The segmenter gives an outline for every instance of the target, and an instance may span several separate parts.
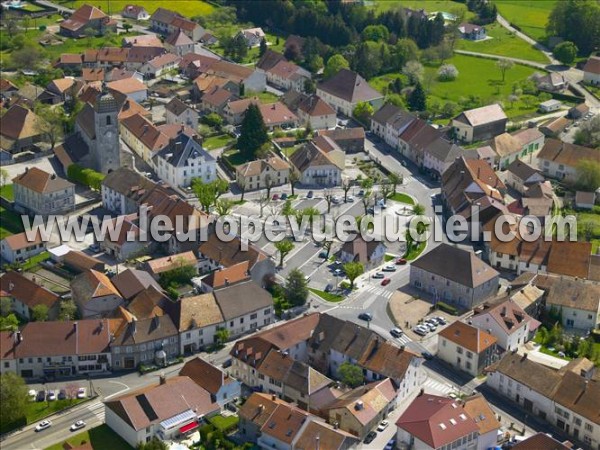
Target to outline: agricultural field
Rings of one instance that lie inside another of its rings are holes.
[[[522,32],[539,41],[545,40],[546,34],[545,30],[548,20],[549,15],[558,0],[497,0],[496,3],[499,13],[507,20],[511,23],[518,26]]]
[[[541,52],[497,23],[485,26],[487,34],[491,39],[479,41],[473,41],[462,39],[456,41],[456,49],[476,52],[497,55],[505,56],[544,63],[549,63],[548,58]]]
[[[189,18],[197,16],[210,14],[215,8],[208,3],[198,0],[180,0],[175,4],[172,2],[160,0],[145,0],[141,3],[150,15],[158,8],[161,7],[174,10],[184,16]],[[85,4],[90,4],[108,13],[110,8],[110,14],[119,14],[125,6],[132,3],[124,0],[93,0],[89,1],[81,0],[65,0],[57,2],[62,5],[69,8],[76,9]]]

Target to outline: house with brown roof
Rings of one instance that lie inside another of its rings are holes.
[[[515,350],[521,345],[526,343],[532,338],[540,324],[537,320],[528,315],[516,302],[509,298],[503,301],[497,302],[486,302],[478,306],[474,310],[474,314],[469,320],[469,324],[496,337],[498,346],[505,351],[510,351]]]
[[[278,156],[274,154],[270,154],[267,158],[251,161],[236,167],[236,180],[244,189],[249,191],[257,189],[263,189],[268,186],[272,187],[284,185],[288,183],[290,170],[290,165]]]
[[[289,109],[286,105],[280,102],[268,104],[259,104],[258,106],[266,126],[269,131],[272,131],[277,128],[295,128],[298,126],[299,120],[297,116],[292,112]]]
[[[517,450],[535,450],[539,449],[554,450],[572,450],[572,443],[568,441],[562,442],[562,443],[546,433],[539,432],[531,436],[513,446],[512,449]]]
[[[17,93],[19,89],[11,80],[4,78],[0,78],[0,98],[5,99],[9,99]]]
[[[177,124],[184,125],[193,129],[196,130],[198,126],[198,112],[180,100],[176,96],[165,106],[166,116],[166,124]]]
[[[159,384],[146,387],[105,402],[106,424],[130,445],[135,448],[139,442],[146,442],[154,438],[161,440],[181,439],[191,432],[197,429],[200,421],[216,414],[220,411],[219,405],[213,402],[209,392],[203,389],[187,376],[178,376],[167,379],[163,376]]]
[[[116,31],[116,22],[99,9],[94,6],[84,4],[79,8],[67,19],[60,23],[60,34],[69,37],[77,38],[85,35],[87,29],[91,29],[98,35],[103,33],[107,30]]]
[[[478,449],[488,449],[496,446],[501,435],[501,424],[494,411],[489,404],[484,396],[480,393],[476,393],[467,397],[462,400],[462,406],[466,414],[472,418],[479,428],[478,445]]]
[[[383,263],[385,254],[387,250],[386,246],[383,242],[376,240],[368,242],[363,239],[359,234],[354,239],[344,242],[340,251],[339,259],[342,263],[353,262],[358,262],[362,264],[367,271],[376,267]]]
[[[346,153],[356,153],[364,151],[365,143],[365,130],[361,127],[340,128],[317,130],[316,135],[330,138],[334,142]]]
[[[570,330],[574,330],[585,331],[597,328],[600,323],[600,287],[597,283],[576,278],[566,277],[553,277],[551,285],[546,293],[545,300],[545,307],[547,311],[551,310],[560,313],[562,320],[562,326]]]
[[[486,383],[493,390],[512,401],[529,414],[539,417],[555,426],[585,448],[595,448],[600,442],[600,414],[598,407],[600,400],[600,383],[594,375],[594,370],[582,370],[580,364],[569,364],[561,369],[556,370],[535,362],[529,358],[527,353],[521,354],[512,351],[486,369],[487,376]]]
[[[129,78],[125,78],[114,81],[107,83],[107,87],[112,90],[121,93],[138,103],[143,103],[147,98],[147,86],[142,82],[136,78],[133,77]]]
[[[573,121],[565,117],[553,117],[539,125],[539,131],[543,133],[547,138],[559,138],[560,134],[566,131],[567,127],[571,125]]]
[[[146,20],[150,19],[150,15],[143,6],[138,5],[134,4],[129,4],[124,6],[123,10],[121,12],[121,17],[128,18],[136,20]]]
[[[501,170],[506,170],[511,163],[518,159],[524,160],[531,159],[531,154],[543,147],[544,143],[544,134],[535,128],[530,128],[510,134],[506,132],[492,138],[490,145],[496,153],[495,163],[497,168]]]
[[[77,73],[81,70],[83,62],[83,55],[79,53],[62,53],[53,65],[54,67],[59,68],[66,72],[71,73]]]
[[[36,255],[40,254],[46,250],[46,242],[43,241],[40,233],[36,233],[31,240],[25,231],[14,235],[7,236],[0,241],[0,253],[4,261],[5,261],[11,264],[16,263],[21,263]]]
[[[135,114],[120,121],[119,126],[120,130],[120,134],[124,142],[139,156],[148,164],[152,164],[152,159],[156,153],[167,146],[169,142],[168,137],[163,133],[149,120],[139,114]]]
[[[290,159],[291,163],[301,176],[300,182],[305,185],[314,186],[339,186],[341,183],[341,174],[343,170],[340,159],[335,157],[335,150],[343,156],[343,152],[334,142],[330,140],[328,148],[323,148],[313,141],[308,142],[294,153]],[[333,150],[330,155],[329,149]],[[327,138],[320,137],[322,140]]]
[[[336,127],[337,122],[336,111],[326,102],[316,95],[315,94],[308,96],[298,105],[296,112],[300,120],[300,123],[315,130],[331,129]]]
[[[224,106],[222,115],[228,124],[237,126],[241,124],[248,108],[252,104],[257,105],[257,106],[261,104],[260,100],[256,97],[249,97],[251,98],[235,99],[230,101]]]
[[[486,367],[496,361],[498,355],[497,342],[497,338],[488,332],[481,329],[462,322],[456,321],[438,333],[438,350],[437,357],[454,367],[475,377],[480,375]]]
[[[55,174],[48,173],[36,167],[26,168],[24,172],[13,179],[13,185],[15,209],[30,214],[38,214],[42,215],[61,214],[72,212],[75,206],[75,185],[67,180],[59,177]]]
[[[164,75],[168,72],[177,68],[181,58],[177,54],[169,53],[165,53],[154,58],[148,61],[139,68],[140,72],[144,74],[148,78],[158,78]]]
[[[578,162],[584,160],[597,161],[599,150],[565,142],[553,138],[547,140],[537,156],[539,169],[546,175],[553,178],[567,182],[574,182],[578,179],[577,168]]]
[[[493,104],[463,112],[454,118],[451,123],[455,136],[462,141],[467,142],[475,142],[490,139],[505,132],[508,119],[501,106],[497,104]]]
[[[583,68],[584,76],[583,80],[584,82],[592,85],[596,85],[600,84],[600,57],[596,56],[590,56]]]
[[[539,173],[538,170],[517,158],[510,164],[506,168],[506,184],[510,186],[518,192],[522,194],[525,194],[530,186],[539,183],[543,183],[545,180],[544,176]]]
[[[397,441],[399,445],[409,445],[419,449],[428,450],[436,450],[446,448],[472,448],[483,449],[488,447],[479,446],[480,428],[477,422],[457,400],[430,394],[420,394],[412,402],[396,422],[397,430]]]
[[[32,111],[19,104],[14,104],[4,113],[0,122],[0,147],[1,149],[14,154],[33,146],[43,140],[45,135],[40,131],[36,124],[39,119],[36,114]]]
[[[94,320],[29,322],[18,330],[0,332],[0,361],[4,366],[4,362],[11,359],[16,361],[15,372],[20,376],[27,379],[47,377],[51,379],[59,379],[65,377],[83,377],[108,373],[111,369],[110,345],[112,332],[114,331],[113,322],[108,319],[92,319]]]
[[[94,270],[90,270],[77,276],[71,281],[72,297],[78,307],[81,317],[85,318],[106,317],[124,303],[124,299],[108,277],[104,274]]]
[[[459,25],[458,30],[461,34],[461,37],[464,39],[476,41],[486,39],[487,36],[485,27],[474,24],[464,22]]]
[[[259,64],[257,64],[257,69],[264,71],[267,81],[271,84],[279,88],[287,90],[294,90],[299,92],[303,92],[307,81],[311,80],[311,76],[310,72],[290,61],[288,61],[281,54],[281,58],[270,67],[263,67]]]
[[[164,44],[166,49],[170,52],[181,57],[186,54],[193,52],[194,48],[194,42],[179,28],[166,38]]]
[[[118,261],[124,261],[147,254],[148,250],[148,241],[144,240],[139,225],[140,220],[138,214],[134,213],[128,215],[120,216],[110,219],[111,225],[115,229],[115,233],[107,238],[98,242],[101,250]]]
[[[218,403],[221,408],[241,397],[241,383],[233,378],[226,372],[199,357],[197,357],[186,362],[179,372],[179,376],[187,376],[202,388],[209,392],[214,403]]]
[[[152,286],[158,290],[162,289],[158,282],[147,272],[142,270],[129,268],[124,271],[114,276],[111,280],[115,287],[127,302],[144,290]]]
[[[231,102],[237,100],[237,96],[230,91],[220,86],[216,86],[208,91],[204,92],[201,98],[201,103],[200,105],[201,109],[208,113],[214,112],[220,115],[224,114],[225,107]]]
[[[51,103],[57,103],[69,101],[79,95],[84,86],[84,82],[70,77],[63,77],[65,78],[56,79],[49,82],[46,87],[46,92],[47,92],[54,96],[56,101],[51,101]],[[96,80],[90,79],[89,81],[94,81]]]
[[[155,279],[158,279],[162,274],[184,266],[192,266],[196,267],[197,263],[196,257],[192,251],[188,251],[180,254],[176,254],[150,260],[146,263],[148,271]]]
[[[410,273],[410,282],[413,286],[426,292],[432,296],[434,302],[440,301],[452,303],[463,309],[471,309],[488,298],[496,295],[499,284],[499,273],[480,259],[477,255],[470,251],[464,250],[449,244],[443,243],[411,264]]]
[[[336,111],[345,115],[351,117],[357,104],[361,102],[368,102],[376,110],[382,106],[384,101],[384,96],[369,85],[367,81],[358,74],[348,69],[341,69],[339,72],[328,79],[320,83],[317,87],[316,95],[332,106]]]
[[[37,284],[34,276],[30,279],[17,272],[9,271],[0,278],[0,297],[11,299],[11,310],[15,312],[18,316],[27,320],[32,320],[34,308],[39,305],[43,305],[48,308],[48,320],[54,320],[58,317],[60,306],[60,297],[56,294],[45,288]]]
[[[275,396],[261,393],[253,393],[239,410],[240,422],[240,433],[246,441],[255,443],[262,448],[277,448],[282,450],[305,449],[311,448],[318,443],[319,448],[335,450],[348,450],[355,447],[358,443],[356,437],[331,425],[326,423],[323,419],[308,413],[296,406],[279,399]]]
[[[85,83],[91,82],[104,81],[106,77],[105,68],[82,68],[82,74],[81,78]]]
[[[156,184],[138,172],[126,167],[121,167],[107,174],[102,183],[102,206],[111,212],[120,215],[131,214],[137,212],[143,197],[155,188]]]
[[[337,422],[340,429],[354,435],[361,440],[396,408],[396,386],[388,377],[380,381],[376,381],[354,389],[343,394],[332,403],[324,408],[321,412],[330,423]]]
[[[211,292],[219,288],[244,281],[250,279],[249,266],[249,261],[244,261],[228,267],[219,268],[200,279],[200,289],[204,292]]]
[[[67,269],[77,274],[93,269],[99,272],[104,272],[105,268],[105,264],[100,260],[84,253],[80,251],[70,250],[63,258],[61,262]]]
[[[164,48],[163,43],[160,38],[160,37],[155,34],[143,34],[139,35],[129,36],[124,36],[122,40],[122,47],[151,47]]]

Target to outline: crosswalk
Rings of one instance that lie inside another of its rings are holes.
[[[452,392],[456,392],[454,388],[446,383],[441,382],[435,380],[429,377],[422,385],[426,393],[430,393],[443,395],[447,395]]]
[[[389,290],[382,288],[378,286],[370,285],[365,286],[365,291],[374,294],[374,295],[388,299],[393,295],[394,291]]]
[[[95,402],[87,406],[87,409],[93,414],[102,422],[104,422],[105,418],[105,408],[103,403],[101,402]]]

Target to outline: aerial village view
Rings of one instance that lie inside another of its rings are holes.
[[[0,1],[0,450],[600,450],[600,1],[594,0],[10,0]]]

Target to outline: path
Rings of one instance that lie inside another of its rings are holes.
[[[556,65],[560,65],[560,62],[554,59],[552,52],[546,47],[520,31],[513,27],[505,18],[498,14],[497,19],[498,23],[508,30],[512,32],[517,36],[528,43],[533,46],[538,50],[545,54],[545,55],[549,60],[551,64]]]
[[[485,58],[499,60],[508,60],[518,64],[520,64],[532,67],[543,70],[550,70],[547,64],[516,58],[504,56],[485,53],[477,52],[462,50],[454,50],[455,53],[460,54]]]

